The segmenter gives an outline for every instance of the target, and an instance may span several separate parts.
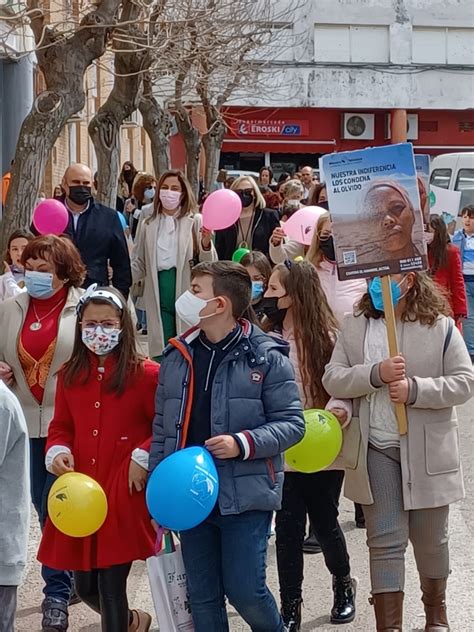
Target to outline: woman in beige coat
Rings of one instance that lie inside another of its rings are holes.
[[[351,423],[360,423],[361,439],[357,469],[346,471],[345,496],[364,505],[370,560],[372,593],[378,630],[401,631],[402,627],[404,576],[404,556],[408,541],[412,542],[419,574],[426,617],[425,632],[439,632],[449,629],[445,604],[446,584],[449,573],[448,532],[449,504],[463,498],[464,490],[460,461],[458,425],[454,407],[468,401],[473,392],[474,378],[470,359],[461,336],[449,317],[449,306],[426,274],[409,272],[405,275],[392,275],[392,282],[400,355],[389,359],[387,337],[379,279],[372,280],[354,315],[346,315],[330,362],[326,368],[322,384],[333,397],[354,399],[354,416]],[[393,403],[405,403],[408,417],[408,434],[399,436]]]
[[[76,305],[83,292],[81,288],[86,272],[78,251],[70,240],[52,235],[46,235],[35,238],[27,244],[21,258],[21,263],[25,270],[25,281],[26,291],[4,302],[0,311],[0,376],[12,389],[19,401],[26,418],[30,442],[31,497],[43,528],[47,517],[47,498],[54,479],[53,475],[47,472],[45,464],[45,450],[48,427],[54,413],[57,373],[72,353],[76,323]],[[67,630],[68,606],[71,589],[71,579],[68,571],[54,569],[42,566],[45,599],[42,604],[44,629]]]
[[[217,254],[211,239],[211,232],[203,228],[201,215],[194,212],[197,206],[189,183],[180,171],[174,170],[163,173],[159,180],[155,197],[153,213],[139,225],[136,242],[132,255],[132,272],[134,283],[145,279],[144,292],[150,355],[159,361],[169,339],[183,332],[188,327],[176,317],[174,305],[176,300],[190,285],[190,275],[193,265],[199,262],[217,260]]]

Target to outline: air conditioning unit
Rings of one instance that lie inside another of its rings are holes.
[[[370,113],[343,113],[343,126],[342,135],[343,139],[360,140],[373,140],[375,137],[375,115]]]
[[[418,140],[418,114],[407,114],[407,140]],[[385,138],[390,140],[391,136],[391,115],[387,113],[386,124],[386,129]]]

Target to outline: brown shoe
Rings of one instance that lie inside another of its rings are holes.
[[[148,632],[150,628],[152,623],[152,619],[151,615],[141,610],[135,609],[131,611],[133,615],[133,620],[129,627],[129,632]]]
[[[374,605],[376,621],[376,628],[377,632],[402,632],[403,608],[403,604],[404,592],[399,592],[383,593],[375,594],[369,599],[369,603]]]
[[[433,579],[421,577],[422,600],[424,605],[426,620],[425,632],[447,632],[449,628],[446,609],[446,590],[447,578],[437,579]]]

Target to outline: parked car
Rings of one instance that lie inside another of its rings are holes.
[[[465,206],[474,204],[474,152],[462,152],[460,153],[450,153],[437,156],[431,161],[431,170],[430,183],[439,187],[452,190],[461,191],[460,212]]]

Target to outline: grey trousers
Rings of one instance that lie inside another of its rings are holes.
[[[366,522],[367,542],[369,548],[372,594],[403,591],[405,582],[405,553],[409,539],[412,544],[419,575],[434,579],[446,578],[449,574],[448,525],[449,505],[435,508],[406,511],[403,506],[400,452],[397,448],[379,450],[369,446],[368,455],[368,471],[374,501],[373,505],[364,505],[363,510]]]
[[[0,632],[14,632],[14,623],[17,600],[17,586],[0,586]]]

